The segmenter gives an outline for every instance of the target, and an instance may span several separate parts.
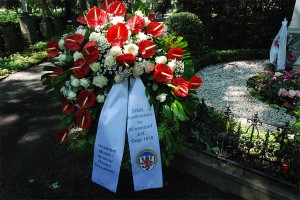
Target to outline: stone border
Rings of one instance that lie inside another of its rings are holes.
[[[201,152],[197,153],[196,151],[186,148],[185,148],[176,158],[172,163],[172,167],[180,171],[194,176],[205,183],[213,186],[225,192],[232,193],[246,199],[262,199],[266,200],[277,199],[286,199],[293,200],[300,199],[299,187],[294,187],[290,185],[279,182],[260,175],[245,169],[240,168],[232,163],[222,160],[214,158]]]

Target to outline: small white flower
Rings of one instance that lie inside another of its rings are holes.
[[[143,14],[141,10],[137,10],[136,12],[135,10],[135,14],[139,16],[143,17]]]
[[[89,65],[89,66],[91,70],[95,72],[99,71],[100,67],[100,63],[99,62],[95,62]]]
[[[62,62],[66,61],[66,55],[64,54],[60,54],[58,57],[60,62]]]
[[[96,99],[98,103],[104,103],[105,99],[105,96],[103,95],[97,95]]]
[[[155,98],[161,102],[164,102],[166,100],[167,94],[163,93],[160,94],[156,96],[157,97]]]
[[[99,41],[99,39],[101,36],[101,34],[96,32],[92,32],[89,37],[90,42],[91,41],[95,41],[95,42]]]
[[[158,64],[165,64],[167,61],[167,57],[165,56],[159,56],[155,58],[155,62]]]
[[[64,40],[65,39],[60,39],[58,43],[60,49],[63,50],[65,49]]]
[[[106,56],[104,63],[104,65],[108,67],[112,67],[112,66],[116,65],[116,58],[112,55],[110,54]]]
[[[74,61],[75,61],[80,58],[84,58],[83,54],[81,52],[75,51],[73,55]]]
[[[71,85],[74,87],[78,87],[80,84],[80,80],[75,78],[71,80]]]
[[[139,41],[144,40],[148,40],[149,38],[149,36],[142,32],[139,32],[137,36],[139,39]]]
[[[75,33],[77,34],[81,34],[81,35],[85,36],[86,32],[86,28],[85,30],[81,25],[80,27],[78,27]]]
[[[111,18],[111,23],[114,25],[118,24],[116,23],[120,23],[124,22],[124,17],[118,16],[114,17]]]
[[[151,21],[147,18],[149,17],[144,17],[145,23],[145,27],[147,27],[150,23]]]
[[[154,70],[155,66],[154,63],[150,62],[146,62],[148,63],[145,63],[145,72],[148,73],[149,73]]]
[[[127,44],[129,45],[125,45],[124,48],[124,53],[130,53],[136,56],[138,55],[138,53],[139,47],[135,44]]]
[[[133,74],[135,77],[140,76],[144,73],[144,70],[143,65],[142,67],[139,63],[138,65],[135,61],[135,64],[132,70]]]
[[[80,80],[80,85],[84,87],[85,88],[89,87],[90,83],[88,79],[84,78],[83,78],[81,79]]]
[[[108,80],[105,76],[101,75],[99,76],[97,76],[93,78],[93,85],[94,85],[101,88],[105,86],[106,84],[107,86]]]
[[[170,70],[174,71],[176,68],[176,60],[172,60],[170,63],[169,61],[167,65],[172,69]]]
[[[116,83],[120,82],[124,79],[123,76],[122,76],[118,74],[116,76],[115,74],[114,80]]]
[[[113,46],[110,50],[110,54],[111,54],[116,57],[122,54],[122,50],[121,47],[117,46]]]
[[[68,95],[67,96],[68,99],[71,100],[76,100],[76,93],[72,91],[69,91]]]

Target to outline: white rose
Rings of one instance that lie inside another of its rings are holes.
[[[89,65],[89,66],[91,70],[95,72],[99,71],[100,67],[100,63],[99,62],[95,62]]]
[[[150,62],[147,62],[145,66],[145,72],[148,73],[149,73],[154,70],[155,66],[154,63]]]
[[[83,78],[81,79],[80,80],[80,85],[84,87],[85,88],[89,87],[90,83],[88,79],[84,78]]]
[[[65,39],[60,39],[58,43],[60,49],[63,50],[65,49],[64,40]]]
[[[116,65],[116,60],[114,56],[110,54],[107,56],[106,57],[104,63],[104,65],[110,67]]]
[[[158,64],[165,64],[167,61],[167,57],[165,56],[159,56],[155,58],[155,62]]]
[[[67,96],[68,99],[71,100],[76,100],[76,93],[72,91],[69,91],[68,95]]]
[[[118,24],[116,23],[120,23],[124,22],[124,17],[118,16],[114,17],[111,18],[111,23],[114,25]]]
[[[103,95],[97,95],[96,99],[98,103],[104,103],[105,99],[105,96]]]
[[[66,55],[64,54],[60,54],[58,57],[60,62],[62,62],[66,61]]]
[[[172,69],[170,70],[174,71],[176,68],[176,61],[174,60],[173,59],[170,63],[169,61],[167,65]]]
[[[101,34],[96,32],[92,32],[89,37],[90,42],[91,41],[95,41],[95,42],[99,41],[99,39],[101,36]]]
[[[133,70],[132,68],[133,75],[137,77],[137,76],[141,76],[144,72],[144,68],[139,65],[134,65]]]
[[[83,54],[77,51],[75,51],[73,55],[74,61],[75,61],[80,58],[84,58]]]
[[[105,86],[106,84],[107,86],[108,80],[105,76],[101,75],[99,76],[97,76],[93,78],[93,85],[97,86],[101,88]]]
[[[124,48],[124,53],[130,53],[136,56],[138,55],[138,53],[139,47],[135,44],[127,44],[129,45],[125,45]]]
[[[116,57],[122,54],[122,50],[121,47],[117,46],[113,46],[110,50],[110,53],[114,56]]]
[[[115,74],[114,80],[116,83],[121,82],[123,80],[123,76],[122,76],[118,74],[116,76]]]
[[[143,17],[143,14],[141,10],[137,10],[136,12],[135,10],[135,14],[139,16]]]
[[[146,28],[150,23],[151,21],[147,18],[149,17],[144,17],[145,23]]]
[[[86,29],[82,28],[78,28],[76,32],[77,34],[81,34],[81,35],[85,36],[86,32]]]
[[[144,40],[148,40],[149,38],[149,36],[142,32],[139,32],[137,36],[138,36],[139,40],[139,41]]]
[[[155,98],[161,102],[164,102],[166,100],[167,94],[163,93],[160,94],[156,96],[157,97]]]

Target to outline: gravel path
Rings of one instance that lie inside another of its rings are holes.
[[[272,108],[257,99],[250,94],[247,89],[247,81],[250,77],[255,76],[259,72],[263,72],[268,63],[268,60],[259,60],[255,61],[241,61],[225,63],[209,66],[198,72],[197,75],[203,79],[203,83],[198,90],[198,94],[200,98],[204,98],[207,105],[215,108],[220,111],[224,111],[229,105],[235,117],[243,124],[248,125],[247,120],[252,117],[255,113],[258,113],[258,118],[263,122],[271,124],[279,124],[283,125],[287,121],[291,122],[295,121],[295,118],[289,115]],[[274,131],[274,126],[263,125],[263,129],[269,128]]]

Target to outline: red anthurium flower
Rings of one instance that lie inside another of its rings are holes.
[[[70,129],[64,128],[62,129],[61,129],[56,133],[56,137],[57,141],[61,143],[62,145],[62,143],[66,143],[67,141],[68,136],[70,133]]]
[[[87,64],[91,64],[97,61],[99,57],[98,46],[94,41],[89,41],[83,48],[82,52],[87,63]]]
[[[109,28],[106,36],[109,43],[113,46],[118,46],[122,47],[127,40],[128,38],[128,31],[127,27],[123,24],[121,23],[117,23],[117,24],[112,26]]]
[[[138,47],[139,45],[139,50],[138,50],[142,58],[148,58],[154,55],[156,51],[156,46],[154,42],[150,40],[143,40],[139,42]]]
[[[80,16],[78,17],[77,17],[76,21],[80,23],[81,24],[86,25],[87,23],[86,17],[84,16]]]
[[[63,113],[68,115],[74,112],[75,108],[74,104],[69,100],[68,99],[64,99],[61,103],[61,107],[63,111]]]
[[[99,25],[101,26],[102,25],[106,24],[107,20],[107,16],[105,12],[99,8],[93,7],[95,8],[91,8],[88,12],[86,16],[87,20],[87,23],[93,28],[94,28]]]
[[[173,72],[169,66],[163,64],[159,64],[155,66],[154,78],[157,82],[162,83],[166,83],[170,82],[173,78]]]
[[[75,120],[79,127],[84,128],[82,129],[87,129],[91,126],[92,120],[91,114],[87,111],[82,109],[78,109],[76,113]]]
[[[124,3],[119,1],[114,1],[116,2],[112,2],[109,6],[106,11],[108,14],[112,14],[114,17],[119,16],[124,17],[126,14],[126,7]]]
[[[112,2],[117,1],[115,0],[104,0],[101,6],[101,9],[105,11],[106,11],[109,6]]]
[[[191,89],[195,89],[199,88],[202,83],[203,82],[201,78],[197,76],[194,76],[190,79],[189,84],[189,88]]]
[[[54,83],[54,79],[55,77],[63,74],[63,68],[59,67],[57,67],[50,76],[50,82],[53,83]]]
[[[82,90],[79,94],[77,99],[78,103],[81,107],[82,108],[88,108],[94,105],[95,101],[95,94],[87,90]]]
[[[135,61],[135,56],[133,54],[129,53],[125,54],[122,54],[116,57],[116,62],[120,65],[128,67],[131,64]]]
[[[59,53],[59,49],[58,42],[56,41],[52,41],[48,42],[48,43],[46,47],[46,51],[49,57],[53,58],[57,56]]]
[[[141,32],[145,25],[145,21],[143,17],[137,15],[132,17],[126,22],[127,26],[129,26],[131,31],[133,32],[131,33],[138,34],[140,32]]]
[[[152,22],[147,26],[146,31],[147,33],[153,35],[151,36],[155,38],[160,36],[163,35],[164,31],[164,27],[163,23],[157,22]]]
[[[76,51],[80,49],[81,45],[82,44],[84,40],[84,36],[80,34],[75,34],[67,36],[64,40],[65,45],[68,49],[72,51]]]
[[[289,58],[291,62],[292,61],[295,61],[296,60],[296,56],[292,53],[291,53]]]
[[[72,75],[73,74],[76,78],[83,78],[89,73],[89,69],[90,69],[86,62],[87,61],[83,58],[80,58],[75,61],[74,66],[75,67],[71,68],[73,71]]]
[[[179,87],[179,89],[175,88],[172,88],[173,93],[177,96],[182,97],[186,97],[188,95],[189,89],[189,84],[185,79],[181,77],[178,77],[172,80],[172,84],[178,87]]]
[[[171,59],[176,59],[177,61],[182,60],[180,59],[184,56],[184,52],[181,48],[177,47],[175,48],[173,48],[168,51],[168,58]]]
[[[148,19],[152,22],[155,18],[155,14],[156,13],[152,12],[148,14]]]

